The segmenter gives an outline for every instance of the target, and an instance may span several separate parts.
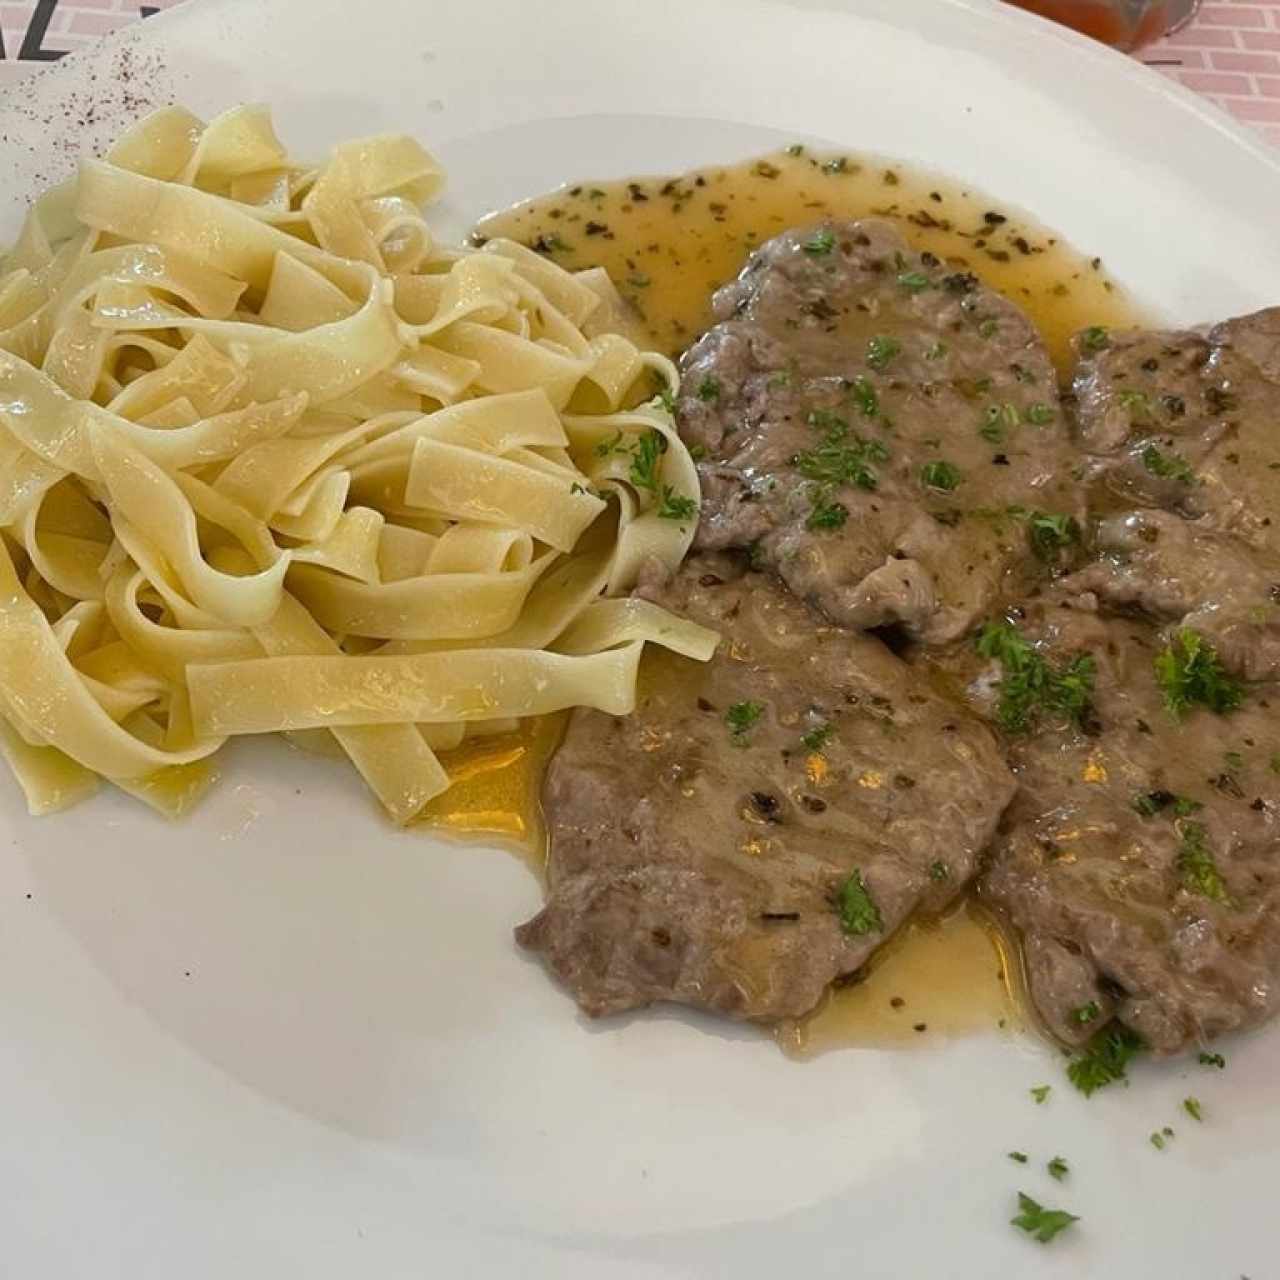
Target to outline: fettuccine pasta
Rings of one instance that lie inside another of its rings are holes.
[[[697,473],[666,408],[677,377],[671,362],[600,326],[612,289],[599,272],[570,273],[514,241],[463,249],[438,243],[421,210],[443,187],[441,168],[412,138],[386,135],[342,144],[318,167],[291,161],[262,107],[239,107],[206,125],[178,107],[157,112],[33,206],[18,241],[0,261],[0,749],[35,815],[88,798],[104,780],[172,817],[186,811],[214,780],[214,753],[233,735],[275,733],[347,756],[393,819],[408,823],[451,784],[437,753],[480,734],[510,731],[521,719],[580,705],[622,715],[634,706],[638,656],[650,641],[705,661],[717,636],[627,593],[643,572],[674,570],[689,547],[697,517]]]

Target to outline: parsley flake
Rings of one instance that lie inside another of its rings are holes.
[[[1244,687],[1226,673],[1215,648],[1194,630],[1185,627],[1177,630],[1167,646],[1154,660],[1155,676],[1163,694],[1166,707],[1176,719],[1194,704],[1201,704],[1220,715],[1239,708],[1244,696]]]
[[[1033,510],[1028,517],[1029,538],[1034,554],[1043,561],[1050,562],[1056,560],[1060,551],[1079,542],[1081,538],[1081,529],[1075,518],[1067,514],[1059,514]]]
[[[913,293],[922,291],[930,287],[931,282],[928,276],[918,271],[905,271],[897,275],[897,283],[904,288]]]
[[[1080,1025],[1086,1025],[1096,1020],[1101,1015],[1101,1009],[1097,1001],[1091,1001],[1070,1011],[1070,1020]]]
[[[1056,1156],[1048,1162],[1046,1167],[1050,1175],[1057,1181],[1063,1181],[1069,1172],[1069,1167],[1067,1162],[1060,1156]]]
[[[632,459],[629,471],[629,478],[634,487],[659,495],[659,486],[658,471],[662,455],[667,451],[668,443],[665,436],[657,430],[650,430],[639,437],[631,449]]]
[[[1156,790],[1140,793],[1134,798],[1133,807],[1142,817],[1150,817],[1169,809],[1174,817],[1186,817],[1204,807],[1201,803],[1193,799],[1164,790]]]
[[[806,520],[806,527],[811,530],[832,530],[842,528],[847,521],[849,512],[846,506],[840,502],[831,500],[826,489],[820,486],[815,490],[813,504]]]
[[[1067,1066],[1067,1075],[1076,1088],[1088,1097],[1098,1090],[1125,1078],[1128,1065],[1132,1059],[1146,1048],[1145,1042],[1137,1033],[1120,1023],[1113,1023],[1099,1031],[1091,1038],[1083,1053],[1072,1060]]]
[[[899,341],[887,335],[876,335],[869,340],[867,350],[867,364],[874,370],[881,371],[885,369],[894,357],[900,353],[901,345]]]
[[[626,448],[621,445],[623,436],[620,430],[611,437],[596,444],[593,450],[597,456],[605,457],[614,452],[627,452]]]
[[[1010,622],[987,623],[977,635],[976,646],[980,656],[998,660],[1004,672],[998,686],[1000,696],[997,717],[1002,727],[1010,733],[1026,732],[1046,712],[1062,714],[1078,727],[1082,726],[1090,710],[1096,665],[1091,655],[1080,653],[1054,670]]]
[[[1087,352],[1094,353],[1107,349],[1110,345],[1110,340],[1108,332],[1103,326],[1092,326],[1083,330],[1079,336],[1081,346]]]
[[[801,739],[802,745],[811,752],[820,753],[824,750],[828,742],[835,732],[834,726],[829,722],[825,722],[805,732]]]
[[[1188,461],[1175,451],[1164,452],[1152,443],[1143,448],[1141,455],[1143,464],[1148,471],[1159,478],[1173,480],[1185,485],[1191,485],[1195,479],[1195,474]]]
[[[693,498],[675,493],[670,485],[664,485],[660,504],[657,513],[659,518],[675,520],[689,520],[698,514],[698,504]]]
[[[1051,1085],[1039,1085],[1031,1088],[1029,1092],[1037,1105],[1043,1105],[1051,1094],[1052,1089]]]
[[[1045,1208],[1025,1193],[1018,1192],[1018,1201],[1020,1213],[1011,1220],[1011,1224],[1030,1234],[1041,1244],[1049,1243],[1061,1232],[1079,1220],[1078,1216],[1062,1210]]]
[[[745,700],[732,704],[727,711],[725,717],[734,745],[745,746],[747,736],[764,713],[765,705],[757,701]]]
[[[811,256],[822,256],[830,254],[835,244],[835,237],[829,228],[822,228],[806,241],[801,246],[804,253]]]
[[[708,403],[718,402],[721,392],[721,386],[717,378],[708,375],[702,378],[696,390],[697,397],[702,401]]]
[[[842,929],[846,934],[857,936],[883,931],[883,921],[878,907],[866,888],[860,871],[855,869],[839,890],[837,905]]]
[[[1186,1097],[1183,1102],[1183,1108],[1185,1112],[1198,1122],[1203,1122],[1202,1104],[1194,1097]]]
[[[852,382],[849,388],[851,396],[862,414],[867,417],[875,417],[879,411],[879,400],[875,389],[864,376],[859,375]]]
[[[1234,905],[1233,901],[1207,842],[1205,826],[1200,822],[1188,821],[1183,824],[1181,845],[1176,860],[1176,866],[1184,888],[1226,906]]]
[[[953,492],[963,480],[963,475],[959,468],[944,459],[927,462],[920,470],[920,480],[926,487],[946,492]]]
[[[1219,1053],[1210,1053],[1201,1051],[1198,1058],[1199,1064],[1219,1069],[1224,1069],[1226,1064],[1225,1057]]]
[[[1028,1157],[1026,1153],[1019,1151],[1012,1151],[1008,1153],[1008,1158],[1018,1163],[1023,1164],[1028,1163]]]

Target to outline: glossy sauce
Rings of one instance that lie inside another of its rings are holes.
[[[781,152],[753,162],[698,171],[678,178],[575,185],[485,218],[477,229],[480,236],[506,236],[539,248],[568,269],[605,266],[624,297],[636,308],[656,348],[676,358],[711,322],[711,293],[737,275],[751,249],[786,228],[811,224],[825,217],[887,216],[899,222],[909,243],[983,279],[1021,305],[1038,327],[1060,368],[1069,362],[1069,336],[1088,325],[1123,326],[1141,322],[1135,307],[1109,277],[1103,263],[1077,250],[1014,209],[985,194],[906,167],[846,155],[822,156]]]
[[[563,734],[568,715],[558,714],[524,721],[515,733],[473,739],[440,757],[452,781],[450,789],[426,805],[415,825],[455,837],[497,842],[513,850],[528,862],[539,878],[544,874],[547,842],[539,795],[542,775]]]
[[[1088,325],[1140,325],[1145,319],[1098,262],[990,196],[908,168],[854,157],[815,155],[794,148],[762,159],[667,178],[573,185],[485,218],[476,238],[506,236],[536,248],[570,270],[604,265],[656,348],[676,358],[711,322],[711,294],[735,276],[753,248],[784,229],[828,217],[885,216],[898,221],[908,242],[976,275],[1020,304],[1038,325],[1061,371],[1070,365],[1069,336]],[[963,903],[940,920],[911,923],[874,958],[863,981],[833,990],[812,1017],[776,1029],[780,1045],[800,1057],[851,1044],[917,1045],[964,1033],[1023,1027],[1019,955],[990,918],[972,903]],[[541,776],[564,728],[558,716],[511,735],[472,743],[445,759],[456,785],[428,809],[424,821],[451,834],[500,839],[521,849],[539,873],[545,864],[545,831],[537,801]]]

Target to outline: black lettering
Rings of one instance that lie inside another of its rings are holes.
[[[67,50],[46,49],[43,44],[48,28],[57,8],[58,0],[38,0],[18,54],[19,60],[54,62],[67,54]]]

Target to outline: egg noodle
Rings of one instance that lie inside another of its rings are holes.
[[[639,653],[650,640],[702,661],[715,649],[716,635],[626,593],[646,566],[676,567],[689,547],[697,517],[698,477],[656,389],[676,387],[672,363],[615,332],[621,304],[604,271],[569,272],[513,241],[494,240],[477,249],[438,245],[421,211],[444,184],[440,166],[411,138],[384,135],[342,144],[317,168],[291,162],[262,107],[243,106],[205,124],[178,107],[157,112],[35,204],[0,273],[0,745],[35,814],[80,801],[104,779],[172,817],[188,809],[215,777],[209,760],[230,735],[287,732],[299,745],[341,748],[394,819],[407,823],[450,784],[436,753],[524,718],[580,705],[622,715],[633,709]]]

